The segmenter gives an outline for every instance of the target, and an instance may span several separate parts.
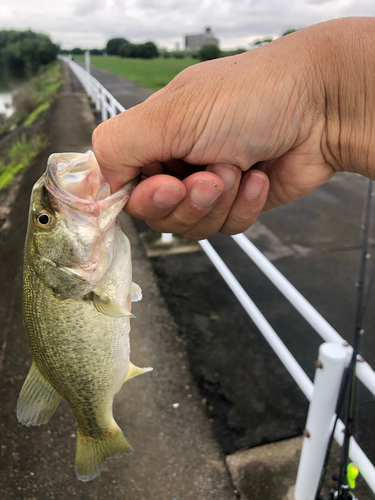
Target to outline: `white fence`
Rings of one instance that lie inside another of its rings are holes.
[[[115,116],[119,113],[125,111],[125,108],[108,92],[103,85],[98,82],[90,73],[90,66],[88,58],[86,54],[86,70],[72,60],[71,57],[60,57],[60,59],[67,63],[72,71],[77,77],[83,86],[86,92],[95,104],[96,109],[101,112],[101,117],[103,121],[107,119]]]
[[[310,324],[327,343],[322,345],[319,354],[323,369],[317,369],[314,382],[315,386],[268,322],[223,261],[207,240],[199,242],[202,248],[289,372],[307,398],[311,402],[307,421],[309,437],[305,437],[297,481],[295,500],[314,500],[319,480],[318,473],[312,474],[312,471],[321,471],[329,435],[333,427],[335,406],[337,400],[343,369],[348,365],[353,349],[275,267],[243,234],[231,237]],[[102,115],[102,121],[126,110],[90,73],[89,57],[86,53],[86,70],[69,58],[62,58],[78,78]],[[351,437],[349,454],[351,459],[358,466],[360,473],[375,494],[375,468],[353,437]],[[356,372],[357,376],[373,395],[375,395],[375,372],[363,359],[358,358]],[[345,425],[339,420],[334,435],[337,442],[342,445],[344,436],[343,432]],[[170,241],[171,236],[163,235],[163,241]],[[322,406],[326,400],[330,400],[330,405]]]

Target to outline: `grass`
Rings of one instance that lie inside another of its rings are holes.
[[[37,129],[31,128],[36,120],[43,112],[49,108],[52,101],[56,95],[59,87],[62,83],[61,74],[61,65],[57,62],[44,67],[40,69],[38,75],[30,79],[23,87],[18,90],[13,99],[15,108],[15,112],[10,121],[8,121],[0,132],[0,138],[17,125],[24,124],[27,128],[26,133],[19,138],[14,139],[8,149],[0,152],[0,190],[11,184],[16,174],[28,166],[33,159],[47,146],[47,137],[37,134]]]
[[[177,59],[172,57],[168,58],[157,58],[148,60],[144,59],[126,58],[121,58],[118,56],[91,56],[91,64],[97,67],[108,71],[138,83],[141,85],[156,91],[162,88],[170,82],[179,72],[188,67],[199,62],[199,60],[187,57],[183,59]],[[84,56],[73,56],[77,61],[84,61]]]
[[[32,160],[47,146],[47,141],[46,137],[37,135],[33,136],[29,141],[23,134],[20,139],[12,143],[6,154],[8,161],[6,162],[0,160],[0,190],[8,186],[14,180],[14,176],[20,171],[27,167]]]
[[[40,114],[50,107],[50,102],[46,101],[45,101],[37,107],[34,111],[30,113],[24,122],[24,125],[28,126],[29,125],[30,125],[37,119]]]

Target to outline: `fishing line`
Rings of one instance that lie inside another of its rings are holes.
[[[349,396],[345,428],[344,441],[342,449],[342,456],[339,479],[339,494],[338,498],[341,500],[347,500],[349,497],[349,492],[347,476],[347,469],[349,458],[349,450],[350,438],[353,433],[354,410],[356,381],[356,368],[357,356],[360,350],[361,337],[363,332],[362,327],[364,309],[363,306],[366,272],[366,266],[368,258],[368,253],[369,231],[371,208],[372,190],[372,180],[369,180],[368,187],[368,193],[366,211],[366,215],[363,230],[363,235],[362,256],[360,270],[360,276],[358,282],[358,297],[356,321],[353,348],[353,352],[349,367]]]
[[[348,392],[348,404],[346,412],[345,425],[345,433],[342,451],[339,476],[333,478],[337,480],[337,487],[332,488],[329,494],[329,499],[345,500],[356,499],[349,487],[348,474],[349,451],[350,439],[353,433],[354,412],[356,388],[356,364],[361,342],[363,317],[365,312],[370,294],[375,271],[375,263],[371,272],[370,283],[364,299],[367,261],[369,256],[368,252],[369,242],[369,231],[371,210],[372,188],[372,180],[370,179],[368,183],[368,192],[364,221],[362,225],[363,233],[361,262],[360,267],[359,279],[357,283],[358,291],[357,307],[353,347],[353,351],[349,366],[344,377],[336,410],[336,417],[332,432],[329,439],[323,467],[318,489],[316,495],[315,500],[324,500],[321,496],[321,491],[326,473],[329,459],[331,453],[335,428],[347,394]]]
[[[343,383],[339,395],[339,397],[336,409],[336,416],[332,431],[329,440],[325,457],[321,476],[318,488],[316,495],[315,500],[324,500],[321,494],[321,490],[323,486],[325,477],[332,448],[334,439],[334,435],[337,424],[345,398],[346,393],[349,380],[349,372],[350,371],[346,370],[344,377]]]

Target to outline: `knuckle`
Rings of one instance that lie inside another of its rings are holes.
[[[235,212],[231,212],[225,224],[229,223],[240,226],[249,226],[253,224],[257,218],[259,214],[258,212],[256,213],[248,213],[243,215]]]
[[[237,230],[233,228],[227,227],[225,225],[218,231],[221,233],[225,235],[229,235],[230,236],[238,234],[244,231],[242,230]]]
[[[224,209],[220,210],[212,210],[205,215],[204,219],[209,222],[218,222],[222,220],[225,220],[228,215],[228,209]]]
[[[177,212],[170,214],[166,217],[155,219],[151,217],[146,219],[147,224],[153,229],[160,232],[184,233],[190,230],[197,222],[196,220],[192,221],[188,216]]]
[[[194,232],[190,232],[188,231],[182,233],[183,237],[193,241],[199,241],[204,239],[207,237],[204,235],[199,235]]]
[[[169,224],[179,229],[179,233],[185,231],[197,223],[197,220],[192,220],[191,216],[190,214],[186,214],[180,213],[177,211],[170,214],[169,219]]]
[[[220,232],[227,235],[233,235],[241,233],[245,231],[255,223],[258,217],[258,212],[257,214],[247,218],[239,217],[234,214],[227,219],[221,228]]]

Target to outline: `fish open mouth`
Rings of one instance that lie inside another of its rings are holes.
[[[59,203],[67,206],[76,211],[97,217],[97,223],[101,230],[105,230],[106,226],[116,218],[129,198],[132,190],[138,184],[138,179],[134,179],[126,184],[118,191],[111,193],[110,185],[102,175],[94,154],[91,150],[85,153],[57,153],[50,156],[48,161],[46,175],[46,188]]]

